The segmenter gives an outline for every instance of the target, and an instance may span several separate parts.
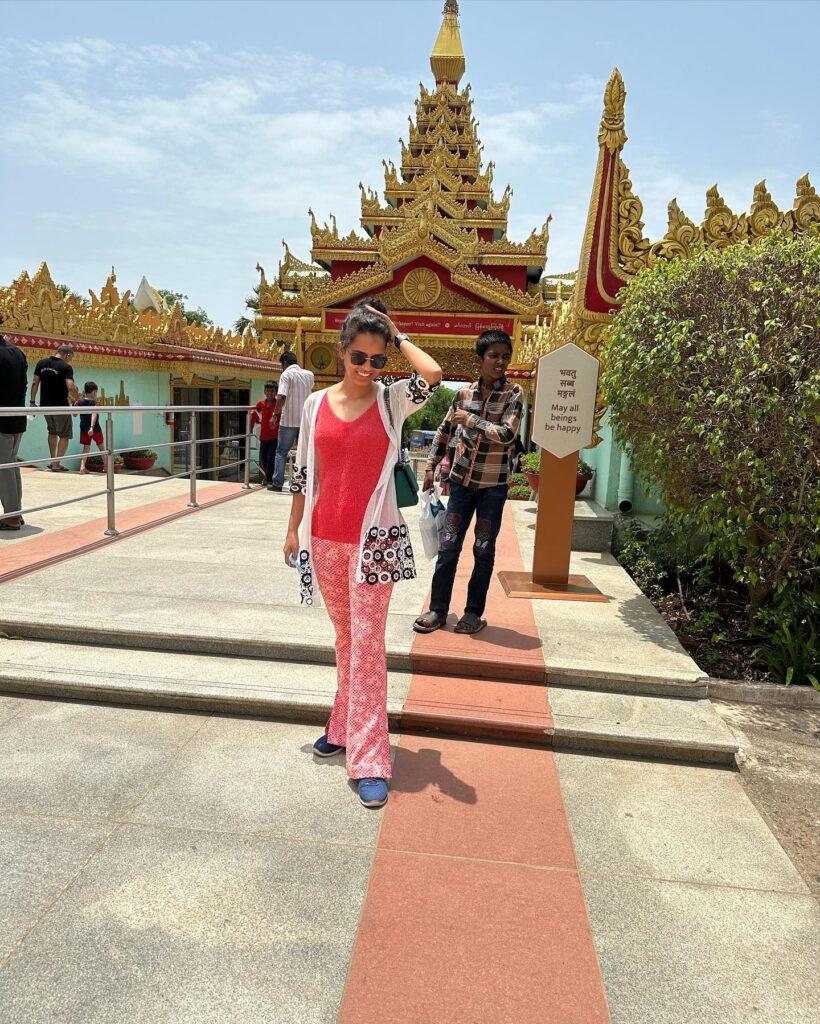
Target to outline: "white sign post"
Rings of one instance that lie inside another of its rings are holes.
[[[568,343],[541,357],[538,361],[532,432],[532,439],[542,448],[535,544],[532,573],[504,572],[498,575],[509,597],[517,597],[607,601],[585,576],[569,575],[578,457],[578,452],[592,441],[599,364],[598,360],[573,343]]]

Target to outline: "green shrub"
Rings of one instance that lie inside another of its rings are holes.
[[[820,552],[817,524],[820,519],[820,478],[817,453],[820,448],[820,239],[803,237],[794,241],[777,232],[754,245],[740,244],[717,251],[702,251],[685,261],[658,262],[630,285],[609,333],[604,382],[617,438],[629,450],[633,466],[660,488],[672,519],[689,521],[705,539],[707,555],[722,559],[747,592],[750,617],[754,619],[766,601],[774,602],[787,588],[799,585],[803,565],[817,563]]]
[[[147,449],[138,449],[127,453],[127,457],[140,458],[155,458],[159,455],[155,450],[145,448]]]
[[[691,530],[682,523],[665,516],[651,530],[636,520],[630,520],[615,537],[613,552],[648,598],[658,604],[665,594],[676,592],[691,598],[701,598],[709,587],[708,581],[712,571],[696,546]]]
[[[533,473],[537,473],[540,471],[541,459],[541,450],[522,455],[520,459],[519,465],[522,470]],[[578,468],[579,475],[592,475],[593,471],[592,467],[582,459],[579,459]]]
[[[759,662],[767,669],[775,682],[786,684],[810,684],[820,690],[820,648],[817,625],[820,620],[820,587],[816,581],[812,589],[793,587],[779,592],[760,612],[757,619],[755,634],[763,643],[755,652]]]
[[[532,492],[526,477],[523,473],[515,473],[508,476],[508,497],[521,497],[528,498]]]

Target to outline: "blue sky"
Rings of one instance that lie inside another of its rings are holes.
[[[3,155],[0,161],[0,283],[46,259],[55,277],[82,293],[98,288],[114,263],[121,288],[135,288],[144,273],[154,285],[182,291],[225,326],[243,311],[243,298],[257,281],[256,261],[275,273],[284,237],[302,257],[309,252],[308,205],[322,221],[332,209],[343,232],[358,225],[359,182],[382,189],[382,157],[397,159],[420,80],[432,85],[428,57],[441,20],[442,0],[371,0],[367,2],[63,2],[0,3],[0,139]],[[621,69],[627,88],[627,161],[652,239],[665,232],[667,202],[674,196],[693,221],[702,217],[705,190],[715,182],[733,209],[748,210],[754,183],[763,177],[781,208],[791,206],[796,178],[808,170],[820,188],[817,41],[820,31],[820,5],[812,2],[738,3],[557,3],[462,0],[461,28],[485,158],[496,161],[496,192],[514,186],[509,234],[519,240],[552,213],[549,271],[575,268],[597,152],[596,136],[604,85],[614,65]]]

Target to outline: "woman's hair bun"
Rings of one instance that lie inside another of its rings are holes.
[[[355,308],[367,306],[370,306],[385,315],[389,315],[389,311],[381,299],[376,296],[366,296],[358,300]]]

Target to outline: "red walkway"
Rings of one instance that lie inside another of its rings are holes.
[[[391,799],[386,809],[339,1018],[342,1024],[516,1024],[537,1020],[558,1024],[608,1024],[609,1017],[553,755],[544,747],[482,742],[432,736],[402,735],[397,751]],[[494,679],[414,674],[402,719],[410,715],[468,716],[474,721],[530,728],[548,743],[552,725],[540,646],[530,603],[508,600],[495,580],[488,598],[488,619],[494,624],[474,639],[442,631],[418,638],[413,647],[414,662],[422,668],[443,653],[454,671],[481,663]],[[498,565],[511,569],[523,568],[514,527],[508,515],[499,540]],[[457,581],[454,608],[461,610],[472,560],[466,551]]]

